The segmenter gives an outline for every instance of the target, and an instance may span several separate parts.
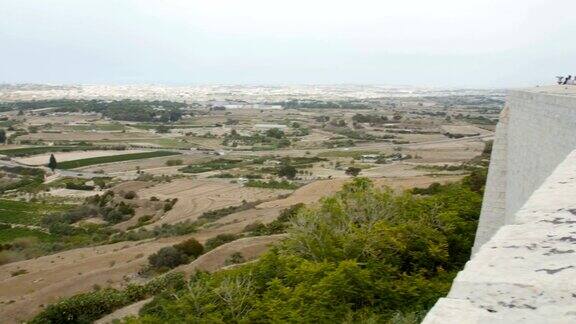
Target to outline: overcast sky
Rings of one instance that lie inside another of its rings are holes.
[[[338,84],[342,83],[474,87],[512,87],[552,83],[559,74],[576,74],[576,0],[350,0],[346,1],[324,0],[86,0],[0,0],[0,82],[154,84]]]

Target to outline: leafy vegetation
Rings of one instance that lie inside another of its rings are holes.
[[[469,181],[442,186],[434,195],[416,196],[410,194],[394,195],[391,190],[374,188],[370,181],[364,178],[356,178],[335,196],[325,199],[319,208],[302,208],[290,217],[289,236],[281,245],[268,252],[256,262],[212,274],[198,273],[187,283],[186,288],[169,295],[163,294],[141,310],[141,318],[129,319],[128,323],[174,322],[343,322],[390,322],[409,318],[417,321],[436,300],[447,293],[454,275],[468,261],[481,204],[481,195]],[[219,237],[218,244],[235,238]],[[206,248],[214,248],[207,243]]]
[[[298,188],[298,185],[292,182],[286,181],[288,180],[283,180],[279,181],[275,180],[266,181],[256,180],[251,179],[244,185],[247,187],[265,188],[274,189],[282,189],[293,190]]]
[[[44,180],[45,172],[40,169],[17,166],[12,167],[10,166],[0,166],[0,170],[4,172],[12,175],[13,181],[3,182],[0,186],[0,194],[10,190],[16,190],[33,192],[34,191],[38,191],[42,184]]]
[[[168,166],[176,166],[184,164],[182,159],[169,159],[171,160],[167,160],[165,164]]]
[[[216,236],[207,240],[205,244],[205,248],[207,252],[221,245],[237,240],[240,236],[233,234],[220,234]]]
[[[223,145],[228,146],[236,147],[239,145],[249,145],[253,146],[258,145],[268,145],[270,149],[275,149],[290,146],[290,140],[286,138],[285,133],[281,130],[276,128],[272,128],[263,133],[256,133],[250,136],[242,135],[233,130],[228,134],[226,134],[223,141]],[[264,146],[260,146],[260,148],[264,148]]]
[[[159,157],[175,155],[179,155],[180,153],[168,151],[155,151],[151,152],[148,152],[125,154],[120,155],[106,156],[90,158],[68,161],[58,163],[58,168],[63,169],[70,169],[88,166],[98,164],[126,161],[142,159]]]
[[[0,223],[20,224],[27,225],[38,225],[42,217],[47,214],[64,211],[70,209],[70,205],[56,204],[51,204],[34,202],[0,199]]]
[[[284,233],[289,228],[290,222],[294,216],[296,216],[305,205],[302,203],[298,203],[287,208],[282,211],[277,219],[268,224],[265,224],[258,222],[250,224],[245,227],[244,232],[245,232],[252,236],[257,236],[270,235]]]
[[[359,123],[369,123],[373,125],[379,125],[390,122],[388,118],[388,117],[385,116],[368,114],[369,115],[359,114],[355,114],[352,118],[353,121]]]
[[[185,173],[199,173],[211,171],[216,170],[224,170],[233,168],[239,166],[242,162],[242,160],[224,159],[221,158],[210,161],[198,164],[191,164],[178,170]]]
[[[211,210],[203,213],[199,218],[201,220],[205,220],[211,222],[219,219],[223,217],[240,211],[247,210],[253,208],[261,202],[259,200],[254,202],[245,202],[241,205],[225,207],[220,209]]]
[[[162,248],[157,252],[148,257],[150,269],[159,272],[164,272],[180,265],[188,263],[199,256],[204,252],[204,248],[198,241],[193,238],[172,246]]]
[[[106,117],[115,120],[145,122],[173,122],[178,121],[182,115],[181,109],[187,106],[183,103],[164,101],[152,101],[130,100],[109,101],[97,100],[75,100],[59,99],[57,100],[49,100],[27,101],[0,103],[0,111],[14,110],[35,109],[57,107],[54,111],[59,112],[96,112],[101,113]]]
[[[349,167],[345,170],[345,174],[350,175],[355,177],[359,175],[362,169],[357,167],[351,167],[353,166]]]
[[[127,288],[121,291],[116,289],[109,288],[77,295],[62,300],[49,306],[29,322],[35,324],[56,323],[90,323],[104,315],[124,306],[149,297],[162,292],[167,293],[181,289],[184,285],[184,278],[182,274],[178,273],[170,273],[154,279],[143,285],[130,284]]]
[[[0,243],[4,244],[6,243],[10,243],[17,239],[24,238],[34,238],[39,241],[44,242],[51,241],[56,238],[51,235],[41,230],[23,227],[13,227],[9,225],[0,225]],[[0,264],[11,262],[11,260],[4,260],[4,256],[0,253]],[[5,250],[3,247],[0,251]],[[12,246],[8,246],[9,248]]]

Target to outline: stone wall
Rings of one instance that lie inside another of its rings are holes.
[[[474,253],[503,225],[511,223],[515,214],[533,192],[565,157],[576,147],[576,95],[552,93],[548,89],[536,90],[512,91],[508,96],[506,108],[503,112],[501,120],[497,128],[492,158],[490,165],[486,191],[474,249]]]
[[[424,324],[509,323],[576,323],[576,87],[550,87],[511,92],[497,128],[484,199],[472,258],[457,276],[447,297],[440,299],[425,318]]]
[[[448,296],[439,300],[425,318],[423,324],[512,323],[576,323],[576,150],[565,159],[539,189],[534,192],[523,207],[517,212],[511,223],[500,228],[494,236],[480,248],[476,255],[456,277]]]

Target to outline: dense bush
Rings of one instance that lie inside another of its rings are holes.
[[[241,205],[225,207],[220,209],[211,210],[203,213],[199,218],[201,220],[206,220],[212,222],[217,220],[223,217],[240,211],[247,210],[253,208],[261,202],[257,201],[255,202],[245,202]]]
[[[171,160],[167,160],[165,164],[168,166],[176,166],[184,164],[182,159],[169,159]]]
[[[90,186],[83,184],[72,182],[67,182],[65,186],[66,186],[66,189],[81,190],[86,190],[91,191],[89,190],[94,190],[94,186]]]
[[[296,168],[293,166],[285,164],[285,165],[280,166],[277,171],[278,176],[283,177],[285,177],[289,179],[294,179],[295,175],[296,177],[297,172]]]
[[[362,169],[361,169],[357,167],[348,167],[345,172],[348,175],[354,176],[355,177],[359,175]]]
[[[173,247],[164,247],[154,254],[150,255],[148,259],[151,266],[155,268],[173,268],[179,265],[186,263],[188,260],[186,255],[180,250]]]
[[[31,321],[31,323],[45,324],[46,323],[89,323],[105,314],[112,312],[116,308],[126,305],[129,301],[124,294],[117,290],[113,289],[105,289],[78,295],[63,300],[55,304],[49,306]]]
[[[255,236],[270,235],[284,233],[289,226],[289,223],[296,214],[304,207],[304,203],[298,203],[283,210],[277,219],[273,221],[268,224],[264,224],[259,222],[249,224],[244,228],[244,232],[248,232],[250,236],[251,235]]]
[[[203,253],[204,249],[204,248],[201,243],[199,243],[196,239],[192,238],[190,238],[185,241],[178,244],[174,245],[174,249],[175,248],[183,253],[189,257],[197,258],[199,256]]]
[[[124,194],[124,198],[130,200],[135,198],[136,197],[136,193],[133,191],[129,191]]]
[[[115,289],[104,289],[77,295],[62,300],[54,304],[50,305],[34,318],[30,323],[38,324],[53,323],[90,323],[106,314],[110,313],[116,309],[164,291],[165,292],[181,289],[184,285],[184,278],[181,273],[172,274],[174,273],[161,276],[152,280],[144,285],[129,285],[123,292]]]

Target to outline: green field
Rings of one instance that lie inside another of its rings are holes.
[[[8,243],[18,238],[29,237],[35,237],[42,241],[48,241],[52,239],[51,235],[38,230],[18,227],[12,228],[0,228],[0,244]]]
[[[67,205],[61,205],[38,203],[17,201],[2,199],[0,199],[0,223],[20,224],[29,225],[36,225],[42,216],[48,213],[66,210],[70,207]]]
[[[40,146],[38,147],[28,147],[12,149],[8,149],[0,150],[0,154],[9,156],[14,157],[18,157],[32,155],[43,154],[53,152],[67,152],[72,151],[91,150],[95,150],[102,149],[101,147],[85,146]]]
[[[76,125],[68,126],[64,127],[67,129],[71,129],[77,131],[121,131],[125,129],[124,125],[120,124],[93,124],[91,125]]]
[[[111,156],[106,156],[91,158],[82,159],[62,162],[58,164],[58,169],[70,169],[88,166],[92,165],[108,163],[135,160],[158,157],[177,155],[182,154],[177,152],[163,151],[156,151],[152,152],[148,152],[127,154]]]

